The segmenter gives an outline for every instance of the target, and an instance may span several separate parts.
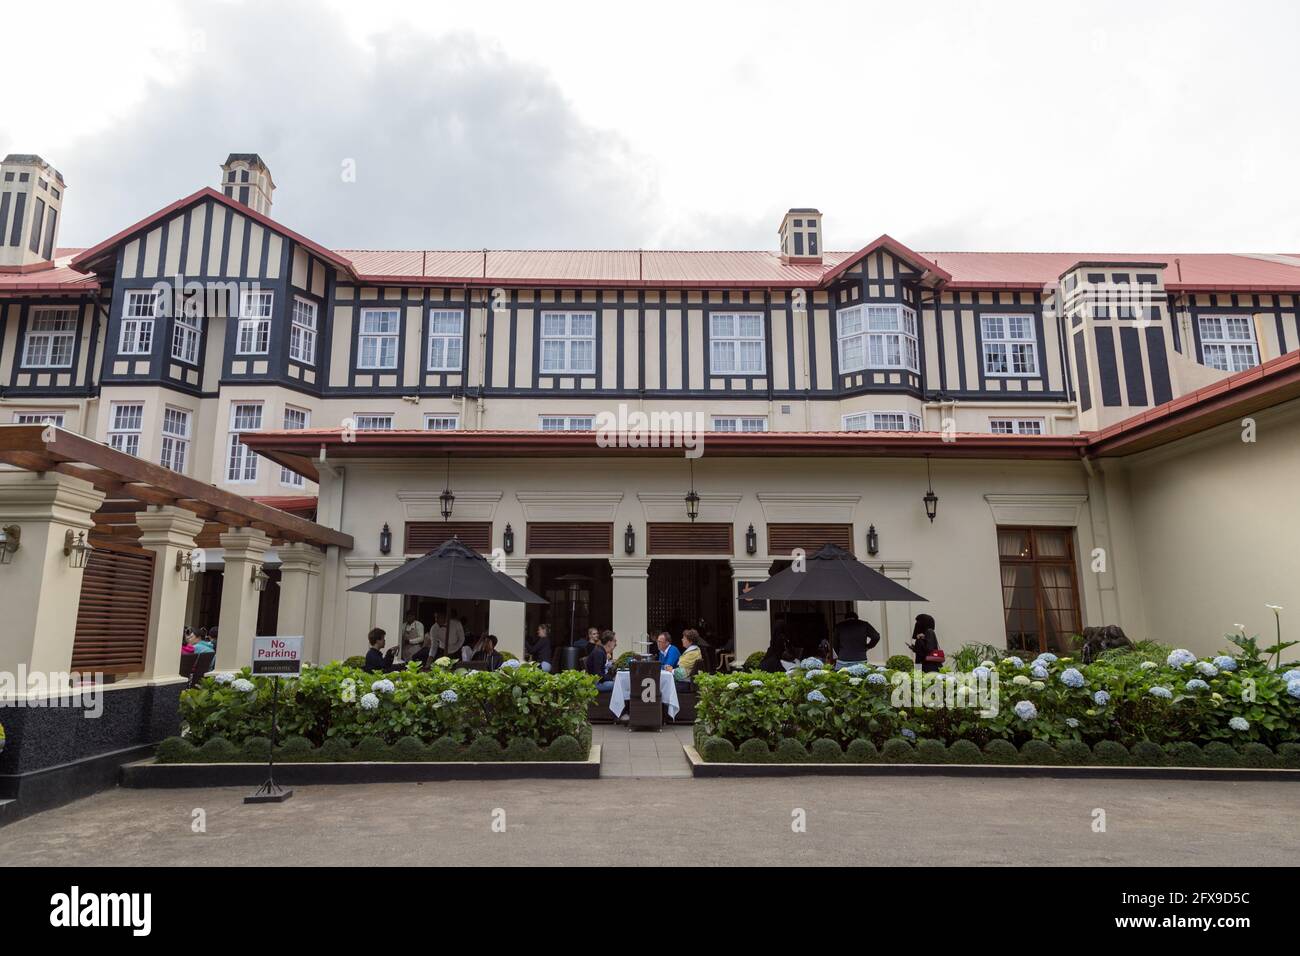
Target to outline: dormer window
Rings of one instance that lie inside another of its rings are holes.
[[[899,305],[861,305],[839,310],[837,317],[840,372],[851,372],[868,369],[903,369],[919,372],[919,349],[917,337],[916,313],[908,307]]]
[[[595,374],[595,312],[541,312],[541,373],[546,374],[564,373],[577,374]]]
[[[985,375],[1001,377],[1034,376],[1038,374],[1036,337],[1033,316],[1029,314],[1009,314],[1005,315],[986,315],[981,318],[983,359]]]
[[[1257,366],[1259,362],[1252,318],[1248,315],[1201,315],[1198,322],[1200,335],[1203,364],[1224,371],[1235,373]]]

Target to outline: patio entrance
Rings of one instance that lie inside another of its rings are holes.
[[[556,649],[570,645],[576,635],[584,635],[589,627],[610,628],[613,620],[612,577],[609,562],[605,559],[532,559],[528,566],[527,588],[548,600],[545,605],[527,605],[525,615],[528,634],[533,634],[539,623],[550,624],[552,646]]]
[[[647,619],[651,636],[665,629],[671,634],[674,643],[680,643],[681,633],[687,628],[694,628],[700,632],[702,646],[715,653],[728,650],[734,646],[734,603],[731,598],[732,578],[730,563],[726,560],[652,559],[648,568],[647,591]]]

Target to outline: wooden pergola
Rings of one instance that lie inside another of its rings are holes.
[[[184,475],[55,426],[31,425],[0,425],[0,462],[33,472],[53,472],[86,480],[107,495],[95,518],[97,534],[137,537],[134,514],[149,505],[172,505],[195,514],[207,523],[201,536],[213,542],[217,533],[232,528],[249,527],[264,532],[276,543],[305,542],[323,548],[330,546],[352,549],[353,537],[304,518]]]

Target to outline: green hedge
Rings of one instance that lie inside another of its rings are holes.
[[[281,681],[277,718],[280,739],[303,738],[316,750],[331,742],[350,750],[363,744],[375,752],[410,737],[428,747],[445,738],[454,747],[469,747],[484,737],[504,748],[520,738],[544,749],[562,737],[578,739],[589,730],[587,708],[596,695],[594,677],[574,670],[550,675],[533,666],[504,667],[496,671],[449,671],[438,667],[424,673],[414,665],[397,673],[378,675],[341,663],[305,668],[300,678]],[[251,678],[247,670],[238,674],[204,678],[199,686],[181,693],[180,712],[186,740],[198,749],[219,738],[241,753],[250,739],[270,737],[271,681],[265,678]],[[405,752],[414,755],[413,744],[404,744]]]

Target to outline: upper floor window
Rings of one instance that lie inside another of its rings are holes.
[[[354,416],[357,431],[385,431],[393,429],[393,414],[360,413]]]
[[[302,430],[307,428],[309,424],[309,414],[307,410],[287,405],[284,410],[283,421],[283,429],[288,430]],[[304,486],[304,480],[303,476],[283,466],[281,470],[280,480],[283,485],[300,488]]]
[[[845,416],[843,420],[844,431],[888,431],[892,432],[913,431],[920,431],[922,426],[920,417],[914,414],[899,412],[863,412]]]
[[[171,353],[174,358],[192,365],[197,365],[201,332],[200,320],[197,316],[180,314],[175,317],[173,328],[173,336]]]
[[[140,445],[144,405],[140,403],[113,403],[110,410],[109,435],[109,446],[115,450],[138,456]]]
[[[544,431],[594,431],[594,416],[540,416],[540,428]]]
[[[231,407],[231,427],[228,441],[227,481],[233,483],[256,482],[258,475],[258,456],[240,441],[240,432],[261,430],[263,421],[263,407],[261,403],[237,403]]]
[[[1257,366],[1259,362],[1252,318],[1248,315],[1201,315],[1199,319],[1203,363],[1211,367],[1230,372],[1238,372]]]
[[[65,417],[63,413],[47,412],[16,412],[13,418],[13,424],[52,426],[63,428]]]
[[[191,415],[189,411],[168,406],[164,410],[161,437],[161,449],[160,462],[162,466],[178,473],[184,473],[188,455]]]
[[[34,309],[28,324],[22,365],[26,367],[71,368],[77,327],[77,313],[75,309]]]
[[[362,309],[359,331],[358,369],[396,369],[398,360],[398,340],[400,325],[400,312],[396,309]]]
[[[462,366],[463,344],[463,317],[461,311],[434,309],[430,311],[427,371],[459,371]]]
[[[765,370],[765,344],[763,318],[761,313],[715,313],[710,313],[710,369],[712,374],[762,374]]]
[[[317,303],[295,295],[293,306],[289,352],[291,359],[307,365],[315,365],[315,359],[317,328]]]
[[[1044,435],[1044,424],[1043,419],[1036,419],[990,418],[990,430],[992,434],[1007,435]]]
[[[425,428],[428,430],[457,430],[459,426],[459,419],[457,415],[434,415],[425,415]]]
[[[1038,374],[1036,339],[1032,314],[1009,314],[1005,315],[986,315],[981,317],[984,372],[987,376],[1032,376]]]
[[[894,368],[919,371],[919,350],[917,336],[916,313],[908,307],[899,305],[860,305],[839,310],[837,314],[840,372],[860,371],[869,368]]]
[[[760,416],[714,416],[712,420],[712,430],[716,432],[765,432],[767,428],[767,418]]]
[[[269,339],[273,299],[273,291],[244,291],[241,297],[241,306],[236,349],[237,354],[266,354],[269,350]]]
[[[123,354],[149,354],[152,349],[153,330],[158,306],[158,293],[153,290],[132,290],[126,292],[119,345],[119,352]]]
[[[595,312],[541,312],[541,372],[549,373],[595,374]]]

